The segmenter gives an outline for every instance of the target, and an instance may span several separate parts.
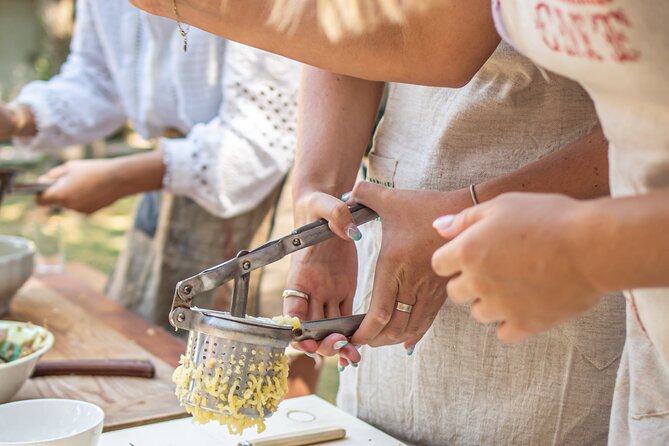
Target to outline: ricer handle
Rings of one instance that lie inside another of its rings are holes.
[[[365,314],[356,314],[356,315],[302,322],[300,328],[293,331],[293,341],[314,340],[319,341],[334,333],[342,334],[347,337],[351,336],[356,332],[365,316]]]
[[[201,293],[212,290],[233,279],[280,260],[286,256],[304,248],[318,244],[331,238],[335,235],[329,228],[327,220],[321,219],[297,229],[287,236],[271,241],[247,253],[242,253],[233,259],[204,271],[192,277],[178,283],[173,307],[189,307],[193,297]],[[378,217],[374,211],[365,206],[357,204],[349,208],[354,220],[357,225],[362,225]]]

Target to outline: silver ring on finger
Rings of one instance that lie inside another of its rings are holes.
[[[402,312],[407,313],[411,313],[413,308],[413,305],[403,303],[399,301],[396,301],[396,304],[395,309]]]
[[[308,302],[310,297],[309,298],[309,294],[306,293],[298,290],[287,289],[283,291],[282,295],[282,299],[285,299],[289,297],[297,297],[303,299]]]

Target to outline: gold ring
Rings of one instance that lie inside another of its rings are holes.
[[[398,301],[396,303],[395,309],[397,309],[399,311],[407,313],[411,313],[413,308],[413,305],[406,304]]]
[[[309,299],[309,295],[306,293],[297,290],[285,289],[282,294],[282,298],[285,299],[288,297],[297,297],[306,300],[308,303]]]

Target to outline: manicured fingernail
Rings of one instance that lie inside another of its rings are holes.
[[[438,230],[444,230],[448,228],[453,222],[456,216],[452,215],[446,215],[438,218],[433,222],[433,227]]]
[[[334,349],[335,350],[339,350],[343,348],[344,346],[348,345],[348,341],[344,340],[343,340],[336,342],[333,347]]]
[[[353,345],[355,349],[359,351],[361,349],[362,345],[356,344]]]
[[[355,363],[350,360],[351,359],[345,358],[344,358],[348,363],[349,366],[350,364],[353,368],[357,368],[358,367],[358,363]]]
[[[347,226],[346,225],[345,231],[347,236],[354,241],[358,241],[362,238],[362,234],[361,233],[355,224],[352,223]]]
[[[350,199],[351,195],[351,193],[350,191],[343,194],[342,193],[341,200],[345,202],[346,202]]]
[[[345,366],[338,366],[338,370],[340,373],[344,371],[345,370]]]
[[[304,354],[309,357],[312,358],[316,358],[317,356],[317,355],[312,353],[306,352]]]
[[[414,352],[415,348],[415,345],[413,345],[411,346],[406,348],[406,352],[407,356],[412,356]]]

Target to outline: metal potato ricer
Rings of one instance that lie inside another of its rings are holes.
[[[15,169],[5,168],[0,168],[0,204],[2,203],[5,193],[13,193],[36,194],[44,192],[52,183],[30,182],[21,182],[15,181],[15,177],[18,175],[19,171]]]
[[[311,339],[320,340],[333,333],[352,335],[361,323],[364,315],[359,315],[303,322],[297,327],[276,324],[270,320],[246,316],[250,272],[275,262],[294,252],[327,240],[334,236],[325,220],[320,220],[297,229],[287,236],[269,242],[251,251],[242,251],[234,258],[178,283],[169,318],[175,328],[190,331],[186,354],[182,359],[182,367],[175,372],[177,395],[184,406],[199,420],[222,419],[217,415],[262,419],[272,415],[279,401],[272,400],[273,389],[281,387],[286,373],[284,350],[291,342]],[[193,301],[199,294],[216,288],[231,280],[235,281],[230,313],[193,307]],[[356,205],[349,208],[357,225],[361,225],[376,218],[377,214],[367,207]]]

